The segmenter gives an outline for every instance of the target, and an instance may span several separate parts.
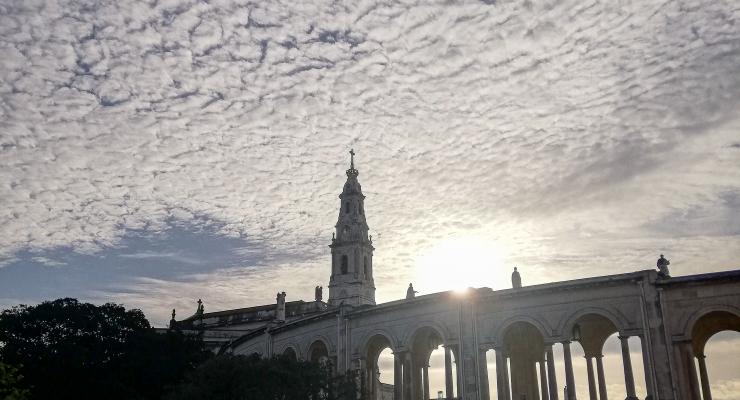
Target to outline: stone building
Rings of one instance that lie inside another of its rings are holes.
[[[182,321],[170,321],[174,325],[203,332],[213,351],[266,356],[285,354],[301,359],[329,361],[338,371],[359,370],[362,390],[372,399],[416,400],[438,397],[429,391],[428,360],[433,349],[444,349],[445,393],[446,399],[487,400],[576,400],[576,393],[571,344],[578,341],[586,357],[589,400],[608,400],[602,360],[605,339],[616,333],[621,341],[625,399],[637,399],[632,363],[642,363],[648,399],[663,400],[711,400],[711,390],[706,369],[704,346],[711,335],[724,330],[740,331],[740,270],[670,278],[667,260],[661,257],[658,268],[598,277],[522,287],[518,271],[513,275],[514,287],[504,290],[474,289],[462,294],[444,291],[375,305],[373,270],[373,247],[364,210],[364,199],[353,155],[340,198],[338,219],[330,246],[332,258],[328,302],[323,302],[320,287],[313,302],[284,302],[285,294],[278,293],[276,304],[241,309],[205,313],[200,305],[196,314]],[[393,386],[378,381],[378,357],[385,348],[393,351]],[[565,382],[558,382],[552,348],[563,352]],[[496,360],[496,390],[489,384],[486,357]],[[628,338],[639,338],[642,350],[640,358],[632,361]]]

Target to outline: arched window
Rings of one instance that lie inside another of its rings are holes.
[[[349,213],[350,209],[350,204],[349,202],[345,202],[345,213]]]
[[[368,261],[367,256],[364,257],[363,272],[364,276],[367,277],[368,275]]]
[[[341,262],[341,273],[343,274],[347,274],[348,272],[348,256],[346,255],[342,255]]]

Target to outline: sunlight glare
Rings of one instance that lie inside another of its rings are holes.
[[[507,275],[502,264],[505,256],[502,246],[494,240],[488,240],[475,236],[446,238],[430,248],[423,250],[416,260],[416,269],[414,277],[414,287],[421,293],[431,293],[450,290],[463,293],[470,287],[493,287],[496,281]]]

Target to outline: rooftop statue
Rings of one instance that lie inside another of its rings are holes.
[[[415,291],[412,285],[412,283],[410,283],[408,288],[407,290],[406,299],[411,299],[415,298],[415,293],[416,295],[417,291]]]
[[[511,277],[512,283],[512,287],[515,288],[521,288],[521,286],[522,286],[520,273],[518,272],[516,267],[514,267],[514,270]]]
[[[657,261],[656,265],[658,269],[658,275],[659,277],[668,278],[670,277],[669,268],[668,270],[668,265],[670,265],[670,261],[664,257],[662,253]]]

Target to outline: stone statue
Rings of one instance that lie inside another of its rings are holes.
[[[176,315],[176,311],[173,307],[171,314],[171,320],[173,320],[174,322]]]
[[[415,291],[412,285],[412,283],[410,283],[408,288],[407,290],[406,299],[411,299],[415,298],[415,293],[416,295],[417,291]]]
[[[278,292],[276,298],[277,303],[276,307],[275,320],[279,322],[281,321],[285,321],[286,311],[285,301],[286,293],[284,292]]]
[[[323,290],[322,286],[316,286],[315,289],[315,301],[319,302],[322,301],[323,297]]]
[[[668,269],[668,265],[670,265],[670,261],[664,257],[662,253],[657,261],[656,265],[658,269],[658,276],[660,277],[667,278],[671,277]]]
[[[203,303],[201,299],[198,299],[197,305],[198,303],[196,314],[201,315],[201,317],[204,313],[204,307]]]
[[[514,267],[514,270],[511,276],[512,283],[512,287],[515,288],[521,288],[521,286],[522,286],[520,273],[518,272],[516,267]]]

